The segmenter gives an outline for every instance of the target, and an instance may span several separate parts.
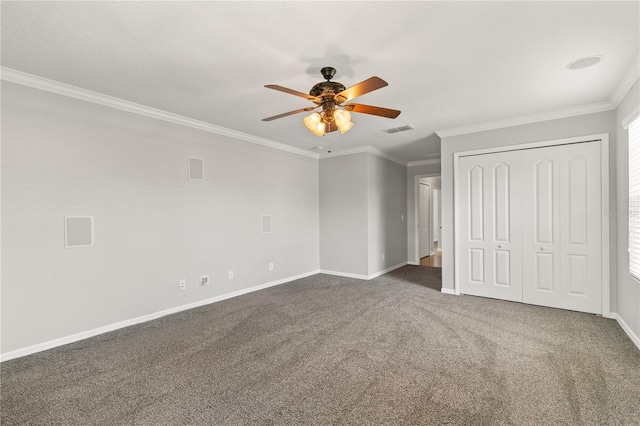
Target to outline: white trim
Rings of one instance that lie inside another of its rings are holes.
[[[610,318],[615,319],[623,330],[628,336],[638,349],[640,349],[640,337],[636,335],[633,331],[619,314],[611,312]]]
[[[636,105],[632,110],[621,122],[621,124],[624,130],[628,130],[629,126],[639,117],[640,117],[640,105]]]
[[[414,261],[407,261],[407,265],[420,266],[420,263],[418,263]]]
[[[321,269],[319,272],[323,274],[331,275],[335,276],[351,278],[359,279],[364,280],[368,280],[368,276],[366,275],[349,273],[336,271]]]
[[[25,356],[64,345],[85,339],[133,325],[150,321],[172,314],[214,303],[256,291],[318,274],[320,270],[316,270],[298,275],[262,284],[225,294],[164,310],[141,316],[72,335],[56,339],[46,342],[11,351],[0,355],[0,363],[13,359]]]
[[[459,279],[460,275],[458,258],[459,258],[460,237],[459,233],[459,186],[460,182],[458,177],[459,173],[459,160],[460,156],[458,153],[454,153],[453,175],[454,197],[454,212],[453,210],[454,220],[453,226],[454,240],[453,260],[454,266],[454,285],[453,294],[460,295],[460,284]]]
[[[622,78],[619,83],[614,90],[609,101],[613,106],[615,110],[621,102],[640,76],[640,55],[638,55],[633,61],[631,65]]]
[[[268,139],[244,133],[187,117],[102,94],[23,72],[0,66],[0,79],[14,83],[101,105],[153,118],[236,139],[316,159],[320,158],[318,154]]]
[[[401,263],[381,271],[375,273],[370,275],[366,275],[349,273],[344,272],[327,270],[321,269],[319,272],[324,274],[343,277],[359,279],[364,280],[370,280],[378,277],[400,268],[407,265],[409,262],[403,262]]]
[[[601,257],[602,261],[601,265],[602,287],[601,289],[602,293],[602,315],[606,317],[610,316],[610,244],[610,224],[611,218],[605,214],[601,214]],[[609,211],[610,207],[609,200],[609,194],[610,190],[609,181],[609,134],[603,134],[600,136],[601,142],[601,203],[601,212]]]
[[[597,103],[584,105],[558,110],[527,115],[483,123],[479,123],[455,128],[439,130],[435,133],[441,138],[456,136],[484,131],[492,130],[521,125],[547,121],[612,110],[616,107],[608,101]]]
[[[436,164],[440,164],[442,159],[438,158],[434,158],[436,159],[430,159],[415,161],[410,161],[407,163],[407,167],[411,167],[425,165]]]
[[[65,248],[76,248],[89,247],[94,246],[94,225],[93,216],[64,216],[64,232]],[[85,219],[90,218],[91,228],[91,243],[83,245],[68,245],[68,219]]]
[[[403,262],[401,263],[396,265],[368,276],[368,279],[373,279],[388,273],[394,270],[398,269],[407,265],[407,262]]]
[[[441,288],[441,293],[445,294],[454,295],[460,295],[460,294],[455,292],[454,290],[446,288]]]
[[[498,147],[469,151],[454,152],[454,230],[454,290],[456,294],[460,294],[460,285],[459,260],[460,252],[459,219],[459,161],[461,157],[474,155],[537,148],[598,140],[601,140],[601,186],[602,208],[604,212],[609,210],[609,156],[608,152],[609,134],[604,133],[575,137]],[[610,255],[609,251],[610,239],[609,219],[606,215],[602,215],[601,233],[602,243],[602,266],[601,270],[602,288],[602,315],[606,317],[610,315]]]
[[[558,139],[520,144],[505,146],[494,147],[482,149],[466,151],[462,151],[454,153],[454,163],[459,157],[500,152],[504,152],[529,149],[540,148],[552,146],[578,143],[596,140],[608,140],[608,133],[604,133],[602,134],[595,134],[576,137]]]
[[[407,167],[407,162],[396,158],[373,146],[368,145],[366,146],[358,147],[350,149],[341,150],[337,152],[333,152],[330,154],[322,154],[320,158],[322,159],[335,157],[348,155],[362,153],[369,153]]]

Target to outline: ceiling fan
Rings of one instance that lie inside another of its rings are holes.
[[[284,113],[263,119],[262,121],[270,121],[302,112],[311,111],[318,108],[322,108],[321,112],[315,112],[304,118],[304,124],[315,135],[322,136],[327,132],[338,130],[343,134],[349,130],[353,125],[350,112],[362,113],[395,119],[402,111],[367,105],[351,103],[343,104],[355,98],[388,85],[388,83],[378,77],[371,77],[347,89],[342,83],[330,81],[337,71],[331,67],[323,67],[321,72],[326,81],[314,85],[308,94],[277,85],[265,85],[265,87],[298,96],[311,101],[316,105]]]

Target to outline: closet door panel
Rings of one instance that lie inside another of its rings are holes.
[[[460,158],[459,169],[459,209],[461,253],[462,257],[459,270],[462,293],[508,300],[521,301],[522,296],[521,243],[521,230],[518,168],[521,154],[516,151],[501,153],[466,157]]]
[[[560,208],[561,252],[561,284],[562,308],[598,314],[602,313],[601,301],[602,295],[601,257],[602,253],[601,228],[601,186],[600,145],[597,141],[559,147],[559,158],[561,165],[560,191],[562,195]]]
[[[523,302],[533,304],[555,307],[561,307],[561,298],[558,281],[560,277],[560,246],[559,242],[560,234],[558,229],[560,209],[559,177],[560,169],[558,159],[558,150],[554,147],[539,149],[523,150],[523,162],[522,171],[524,180],[522,205],[523,211]]]

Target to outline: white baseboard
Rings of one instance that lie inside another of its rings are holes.
[[[403,262],[401,263],[396,265],[368,276],[367,280],[368,279],[372,279],[383,275],[407,265],[407,262]]]
[[[172,314],[217,302],[285,283],[317,274],[321,271],[316,270],[310,272],[262,284],[225,294],[164,310],[108,325],[79,333],[23,348],[0,354],[0,362],[2,362],[32,354],[92,337],[105,333],[133,325],[149,321]]]
[[[610,312],[610,318],[615,319],[621,327],[629,337],[639,350],[640,348],[640,337],[637,336],[624,320],[621,316],[616,313]]]
[[[409,262],[403,262],[399,264],[386,269],[375,273],[370,275],[365,275],[348,273],[321,269],[319,272],[325,274],[344,277],[360,279],[365,280],[370,280],[374,278],[378,277],[407,265]]]
[[[459,295],[454,291],[456,290],[445,288],[441,288],[441,293],[445,294],[454,295]]]
[[[355,274],[343,272],[329,270],[321,269],[319,272],[324,274],[343,277],[359,279],[365,280],[369,279],[367,275]]]
[[[408,261],[407,264],[410,265],[418,266],[421,264],[418,262],[412,261]]]

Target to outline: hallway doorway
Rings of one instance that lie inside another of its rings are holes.
[[[419,265],[442,268],[441,233],[441,177],[421,177],[417,179],[417,221],[416,238],[418,249]]]

